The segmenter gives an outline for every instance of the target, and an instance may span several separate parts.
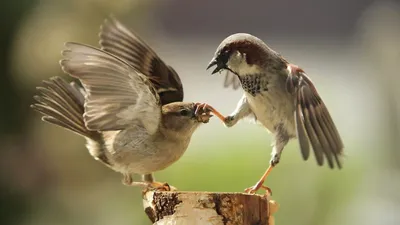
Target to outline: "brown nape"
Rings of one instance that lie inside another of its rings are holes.
[[[237,33],[239,34],[234,34],[230,36],[223,41],[220,46],[221,50],[220,53],[229,52],[230,55],[237,51],[241,53],[246,55],[246,60],[247,64],[252,65],[254,64],[262,66],[266,64],[273,65],[278,65],[276,69],[281,69],[286,67],[288,62],[280,55],[276,52],[270,48],[260,39],[254,36],[248,34],[242,33]]]
[[[261,64],[262,59],[267,57],[267,51],[260,46],[249,40],[240,40],[227,44],[226,48],[230,49],[230,52],[234,53],[232,52],[238,51],[241,53],[246,55],[246,60],[247,64],[251,65],[255,64],[257,65]]]

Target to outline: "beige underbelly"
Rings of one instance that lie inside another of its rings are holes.
[[[179,142],[172,140],[159,140],[155,141],[151,136],[141,136],[143,137],[124,138],[120,141],[116,141],[107,143],[107,157],[109,157],[112,164],[112,169],[122,173],[127,173],[146,174],[162,170],[166,168],[178,160],[183,155],[186,150],[188,145],[188,141],[179,141]]]
[[[249,105],[256,117],[258,122],[262,124],[264,127],[272,133],[275,133],[277,126],[283,125],[286,129],[290,136],[296,136],[294,120],[294,104],[287,95],[283,94],[279,96],[274,96],[269,93],[264,92],[255,96],[249,95],[247,96]],[[276,101],[278,97],[283,100]]]

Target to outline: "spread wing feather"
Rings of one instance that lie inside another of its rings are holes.
[[[86,45],[69,42],[65,44],[66,49],[62,53],[64,58],[59,62],[63,70],[71,76],[80,80],[86,92],[84,108],[84,119],[86,127],[90,130],[104,131],[111,130],[119,130],[138,125],[146,128],[149,133],[153,133],[157,130],[161,115],[161,108],[158,94],[157,94],[146,76],[138,72],[125,62],[117,57],[102,50]]]
[[[138,71],[148,77],[159,94],[163,105],[173,102],[182,101],[184,95],[181,81],[178,75],[174,69],[163,62],[150,46],[145,43],[141,38],[132,31],[127,28],[114,17],[108,17],[101,27],[100,35],[100,44],[103,50],[112,54],[127,62],[131,66]]]
[[[318,165],[323,165],[325,158],[330,168],[334,168],[336,165],[338,168],[342,168],[341,158],[344,146],[336,127],[330,115],[328,110],[310,79],[309,79],[303,71],[294,71],[289,76],[287,86],[289,92],[294,94],[296,98],[295,119],[298,138],[303,159],[307,160],[310,152],[310,144],[311,144]]]
[[[224,83],[224,87],[226,88],[231,87],[235,90],[237,90],[241,85],[239,78],[236,75],[229,71],[226,71]]]

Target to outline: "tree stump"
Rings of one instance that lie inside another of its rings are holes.
[[[144,209],[149,218],[153,223],[153,225],[274,225],[274,219],[272,214],[276,212],[279,207],[277,203],[269,198],[271,196],[261,195],[253,195],[242,193],[223,193],[201,192],[160,191],[149,191],[143,194]]]

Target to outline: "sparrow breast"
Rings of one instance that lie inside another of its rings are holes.
[[[239,76],[239,78],[251,109],[256,116],[259,123],[266,127],[269,131],[273,133],[277,132],[277,129],[284,127],[289,137],[295,137],[296,135],[294,119],[293,114],[295,110],[293,96],[287,92],[285,88],[286,82],[285,76],[279,75],[276,73],[262,73],[253,75]]]

